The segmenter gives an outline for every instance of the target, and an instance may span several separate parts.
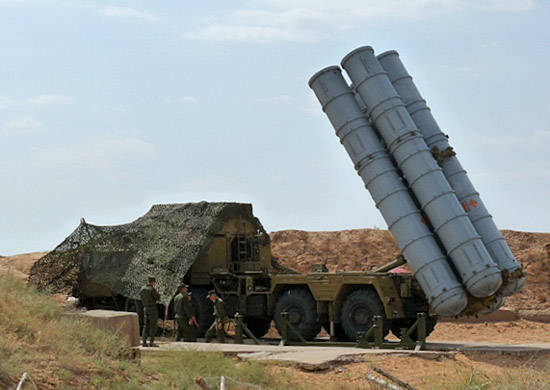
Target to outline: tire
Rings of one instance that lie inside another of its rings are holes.
[[[408,328],[413,325],[417,318],[404,318],[402,319],[396,319],[392,321],[391,330],[396,337],[401,338],[401,328]],[[434,317],[426,317],[426,338],[430,335],[434,329],[437,321]],[[410,336],[412,340],[417,341],[418,337],[416,329]]]
[[[197,337],[203,337],[206,332],[214,321],[214,317],[213,312],[214,310],[212,302],[206,298],[207,292],[208,294],[208,289],[200,287],[191,287],[192,295],[192,303],[195,309],[196,316],[199,326],[197,329]]]
[[[321,325],[318,320],[317,307],[316,301],[308,290],[304,289],[294,289],[284,292],[278,299],[275,308],[274,318],[276,327],[280,334],[283,325],[281,313],[285,312],[289,312],[289,321],[294,326],[304,339],[309,341],[314,339],[320,331]],[[290,331],[288,336],[290,340],[299,340],[299,338],[294,332]]]
[[[265,318],[250,318],[244,317],[244,321],[248,328],[256,338],[261,338],[267,334],[271,326],[271,322],[272,322],[271,318],[263,319]]]
[[[383,305],[374,289],[364,289],[354,291],[346,298],[341,311],[341,322],[343,330],[348,339],[353,341],[357,340],[357,332],[367,332],[373,324],[373,316],[378,315],[384,317],[384,325],[383,336],[385,337],[389,332],[389,323],[385,318],[385,313]]]
[[[351,341],[345,333],[341,324],[342,323],[335,323],[334,325],[334,329],[336,341]],[[330,335],[330,323],[323,323],[323,325],[322,325],[326,332]]]

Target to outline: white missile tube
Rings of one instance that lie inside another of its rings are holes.
[[[467,306],[467,295],[451,269],[448,262],[422,218],[421,213],[411,198],[386,150],[361,110],[351,90],[344,79],[339,68],[334,66],[321,70],[310,79],[309,84],[315,93],[337,134],[352,160],[357,171],[380,211],[410,266],[416,279],[425,293],[434,312],[442,316],[453,316],[458,314]]]
[[[386,73],[375,56],[372,48],[367,46],[352,51],[342,61],[342,67],[346,70],[368,110],[369,114],[408,183],[434,228],[434,233],[439,237],[463,283],[467,290],[475,297],[487,297],[495,293],[502,283],[500,271],[492,259],[427,146],[399,96],[393,87]]]
[[[508,296],[520,291],[526,282],[521,266],[516,260],[510,249],[464,169],[450,147],[447,136],[442,132],[425,101],[418,90],[396,51],[388,51],[377,56],[378,59],[404,104],[411,117],[419,130],[423,135],[427,145],[430,149],[441,156],[439,160],[443,172],[487,249],[493,260],[501,270],[505,271],[504,283],[500,291],[501,295]]]

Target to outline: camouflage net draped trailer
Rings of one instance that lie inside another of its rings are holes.
[[[306,339],[313,339],[323,326],[336,338],[347,340],[354,339],[357,331],[367,331],[375,314],[384,316],[386,333],[391,327],[398,334],[401,327],[415,320],[417,311],[428,312],[428,306],[423,294],[410,274],[395,274],[384,272],[362,272],[330,273],[321,267],[306,275],[299,274],[278,264],[272,257],[269,237],[258,220],[253,216],[251,204],[201,202],[184,204],[156,205],[144,216],[128,224],[116,226],[95,226],[82,221],[79,227],[55,249],[37,262],[31,270],[30,281],[40,288],[56,292],[71,293],[80,297],[82,304],[89,308],[105,308],[119,310],[140,310],[139,289],[150,275],[155,275],[162,302],[159,306],[159,315],[171,317],[171,300],[181,280],[191,285],[193,302],[197,311],[201,335],[213,321],[211,303],[204,298],[208,289],[215,288],[225,301],[228,314],[240,313],[255,336],[264,336],[268,331],[272,320],[281,329],[281,313],[288,312],[290,321]],[[436,321],[430,317],[432,325]]]

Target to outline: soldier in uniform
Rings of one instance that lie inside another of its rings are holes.
[[[215,290],[210,290],[207,295],[207,299],[210,299],[214,306],[214,322],[211,326],[207,331],[205,335],[206,342],[210,342],[215,336],[218,343],[224,343],[225,341],[224,323],[228,321],[224,305],[223,300],[217,296]]]
[[[147,345],[147,338],[150,338],[149,347],[159,347],[153,342],[156,335],[158,318],[158,314],[157,303],[160,299],[160,295],[155,288],[156,279],[152,276],[148,278],[148,283],[140,289],[140,296],[143,306],[144,315],[142,341],[145,348]]]
[[[182,339],[187,342],[196,342],[196,329],[198,325],[195,314],[195,311],[191,301],[190,293],[188,291],[188,285],[183,284],[178,287],[178,293],[174,299],[174,306],[176,326],[176,341],[180,341]]]

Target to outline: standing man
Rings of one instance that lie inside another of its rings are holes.
[[[207,297],[214,305],[214,322],[211,326],[206,332],[205,337],[207,344],[215,336],[218,343],[225,343],[224,323],[228,321],[224,305],[223,300],[217,296],[215,290],[209,290]]]
[[[160,295],[155,288],[156,281],[155,277],[150,276],[146,285],[141,288],[140,295],[143,306],[144,314],[143,331],[142,338],[144,347],[147,347],[147,338],[150,339],[149,347],[159,347],[154,342],[155,337],[158,325],[158,312],[157,303],[160,299]]]
[[[194,308],[192,304],[190,294],[188,291],[188,285],[183,284],[178,287],[178,293],[174,299],[174,306],[176,326],[176,341],[180,341],[182,338],[187,342],[196,342],[196,327],[198,327],[198,323],[196,319]]]

